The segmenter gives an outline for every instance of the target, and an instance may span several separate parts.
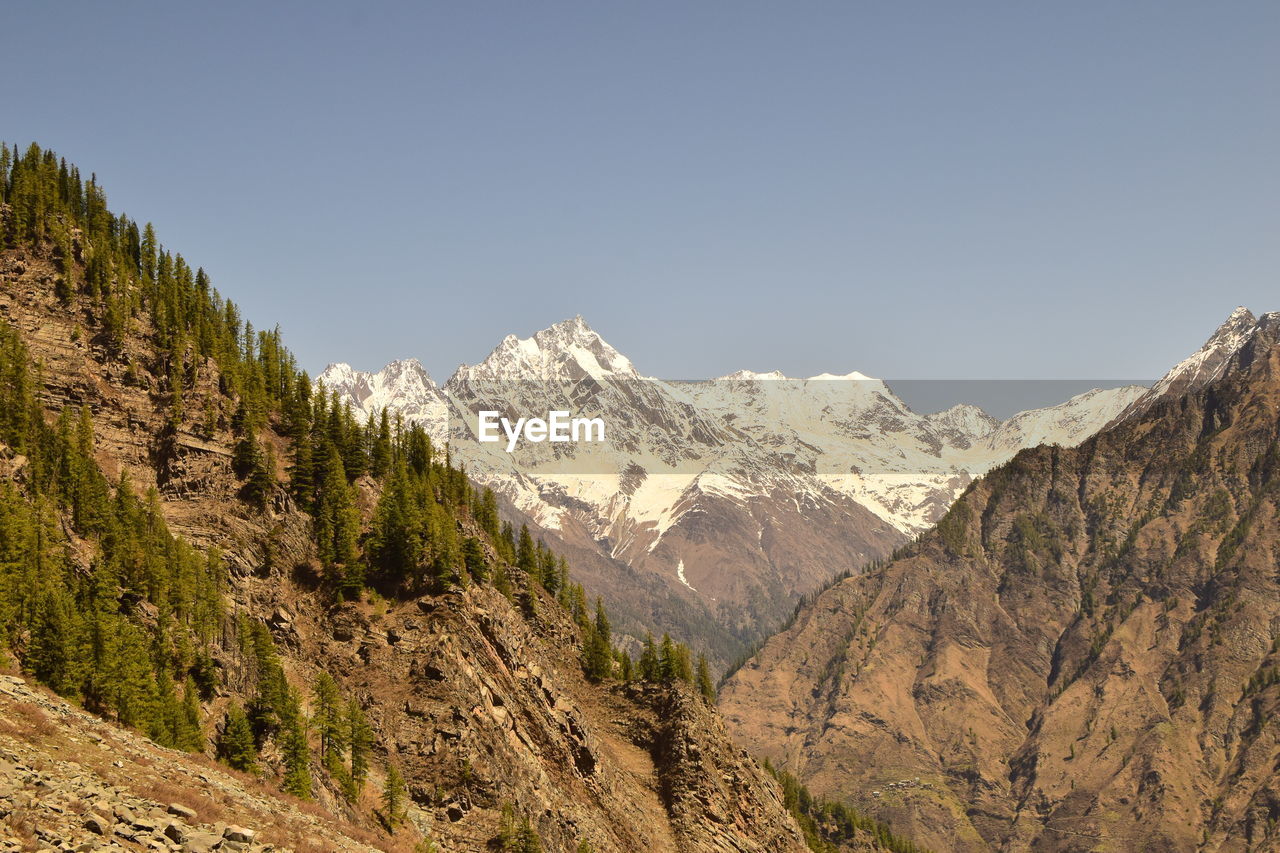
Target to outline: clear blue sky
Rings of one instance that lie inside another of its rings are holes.
[[[886,377],[1123,377],[1156,375],[1196,346],[1235,305],[1280,309],[1280,2],[868,3],[749,2],[334,4],[7,3],[0,12],[0,135],[12,142],[40,141],[101,178],[114,208],[155,223],[165,244],[206,269],[258,324],[278,321],[307,369],[339,359],[372,369],[395,357],[419,356],[440,380],[460,361],[476,362],[509,331],[523,335],[578,312],[649,374],[701,378],[744,367],[799,375],[855,370]]]

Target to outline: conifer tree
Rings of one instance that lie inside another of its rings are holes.
[[[290,689],[287,696],[285,710],[281,726],[281,747],[285,768],[281,789],[302,799],[310,799],[312,792],[312,784],[309,765],[310,755],[307,733],[307,720],[301,709],[299,698],[294,690]]]
[[[358,702],[352,699],[347,706],[347,734],[350,752],[350,774],[358,795],[368,775],[369,761],[373,740],[372,731]]]
[[[496,590],[509,600],[512,599],[513,592],[509,577],[505,567],[500,564],[494,569],[493,576],[493,583]]]
[[[641,656],[639,660],[639,675],[642,680],[652,682],[660,681],[661,675],[658,653],[652,634],[647,633],[643,644]]]
[[[537,577],[537,559],[533,540],[526,524],[522,524],[520,531],[518,543],[516,550],[516,566],[530,575],[531,579]]]
[[[313,687],[314,711],[312,722],[320,738],[321,757],[327,766],[340,759],[346,745],[346,710],[341,703],[338,685],[327,672],[321,671],[316,677]]]
[[[377,479],[384,478],[390,466],[392,455],[392,440],[390,424],[386,408],[381,411],[376,434],[373,440],[371,456],[371,474]],[[370,432],[374,432],[371,427]]]
[[[532,825],[530,820],[527,815],[522,817],[519,836],[519,845],[517,849],[520,853],[542,853],[543,848],[540,837]]]
[[[488,566],[482,543],[475,537],[469,536],[464,539],[462,547],[462,554],[463,562],[470,577],[477,582],[483,582],[488,579]]]
[[[183,723],[180,735],[177,739],[178,748],[191,752],[198,752],[203,750],[205,746],[205,740],[201,725],[201,713],[198,688],[193,677],[189,676],[185,679],[183,694]]]
[[[716,689],[711,677],[708,664],[704,655],[699,654],[697,660],[696,683],[698,690],[705,700],[710,704],[714,704],[716,700]]]
[[[539,541],[539,565],[538,574],[542,583],[553,596],[557,593],[560,585],[559,562],[556,555],[551,549],[544,546]]]
[[[586,632],[584,639],[584,668],[588,677],[594,680],[601,680],[612,675],[613,661],[611,642],[611,627],[601,600],[597,597],[595,620]]]
[[[677,668],[675,647],[669,635],[664,633],[661,642],[658,658],[658,680],[664,683],[672,683],[676,678]]]
[[[527,815],[516,816],[516,810],[511,803],[505,801],[502,805],[498,836],[495,840],[497,849],[514,853],[542,853],[543,849],[541,840]]]
[[[251,727],[243,709],[238,703],[233,703],[226,714],[222,731],[217,742],[217,755],[235,769],[251,773],[257,773],[257,752]]]
[[[345,570],[356,563],[359,520],[351,488],[347,481],[344,464],[336,449],[330,445],[325,476],[321,489],[315,516],[315,528],[319,555],[336,587],[342,587],[346,579]]]
[[[383,792],[381,797],[384,817],[388,827],[392,829],[404,821],[407,792],[404,780],[397,766],[393,762],[388,762]]]

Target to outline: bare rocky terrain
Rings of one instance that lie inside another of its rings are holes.
[[[12,675],[0,675],[0,830],[0,850],[146,850],[209,853],[213,851],[265,851],[274,849],[371,851],[379,848],[367,844],[372,834],[262,784],[201,757],[159,747],[146,738],[111,725]]]

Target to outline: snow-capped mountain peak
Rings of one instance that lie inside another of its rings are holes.
[[[555,324],[526,338],[509,335],[478,365],[460,365],[449,384],[455,385],[461,382],[483,380],[573,380],[589,376],[598,379],[636,379],[641,378],[630,361],[607,342],[579,315]]]
[[[369,376],[369,374],[356,370],[346,363],[331,363],[316,377],[315,382],[324,384],[326,388],[333,390],[341,390],[356,387],[363,377]]]
[[[928,415],[926,419],[931,425],[943,432],[952,431],[974,439],[990,434],[1001,422],[976,405],[961,403],[944,410]]]
[[[448,422],[448,409],[441,391],[417,358],[395,360],[375,373],[356,370],[346,363],[329,364],[315,380],[317,386],[322,386],[329,392],[336,392],[340,400],[351,403],[362,415],[385,410],[394,414],[398,413],[408,420],[419,422],[437,434],[442,434]]]
[[[1246,345],[1269,315],[1258,318],[1248,308],[1241,306],[1236,308],[1208,339],[1202,347],[1168,371],[1163,377],[1115,418],[1115,422],[1139,415],[1163,398],[1182,396],[1206,385],[1224,374],[1235,357]]]
[[[780,381],[790,379],[785,374],[777,370],[766,372],[759,372],[743,369],[720,377],[715,381]]]
[[[1202,385],[1218,377],[1232,357],[1240,350],[1256,328],[1258,320],[1250,310],[1242,306],[1236,308],[1199,350],[1171,369],[1152,389],[1152,396],[1160,396],[1167,392],[1187,390],[1191,387]]]
[[[880,381],[857,371],[852,371],[846,374],[840,375],[825,372],[808,378],[809,381],[857,381],[876,382]]]

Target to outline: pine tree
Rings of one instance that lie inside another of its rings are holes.
[[[539,835],[533,827],[528,816],[522,817],[519,836],[519,845],[517,849],[520,853],[542,853],[543,849],[542,843]]]
[[[392,440],[390,424],[387,411],[384,407],[380,414],[376,435],[373,440],[371,455],[371,474],[377,479],[382,479],[386,474],[391,464],[392,452]]]
[[[257,773],[257,752],[251,727],[243,709],[239,704],[231,704],[224,720],[223,730],[217,741],[217,755],[235,769],[251,773]]]
[[[539,576],[543,584],[553,596],[558,592],[561,578],[559,571],[559,561],[552,549],[543,547],[539,549]]]
[[[501,594],[509,600],[512,600],[513,592],[509,577],[505,567],[500,564],[494,568],[493,577],[493,584],[495,589]]]
[[[469,536],[464,539],[462,547],[463,562],[471,578],[478,582],[483,582],[488,579],[488,565],[482,544],[478,538]]]
[[[198,689],[194,677],[188,676],[184,683],[183,698],[182,726],[176,741],[177,747],[189,752],[201,752],[205,747],[205,739],[201,725],[201,712]]]
[[[641,656],[639,660],[639,676],[643,681],[656,682],[660,680],[661,674],[658,654],[652,634],[647,633],[643,644]]]
[[[312,784],[310,770],[310,753],[307,734],[307,720],[301,709],[299,698],[295,690],[289,690],[281,727],[281,747],[285,768],[281,789],[302,799],[310,799],[312,792]]]
[[[716,700],[716,689],[711,677],[708,664],[704,655],[699,654],[697,660],[696,684],[699,691],[708,704],[714,704]]]
[[[405,806],[407,791],[403,777],[394,763],[388,762],[384,787],[382,794],[383,815],[388,827],[394,831],[394,827],[403,822],[405,818]]]
[[[358,702],[352,699],[347,706],[347,735],[350,752],[350,774],[358,795],[368,775],[369,763],[373,740],[372,731]]]
[[[662,639],[658,659],[658,680],[667,684],[672,683],[676,678],[677,668],[675,647],[669,635],[664,633]]]
[[[673,680],[678,680],[690,684],[694,684],[694,670],[691,652],[688,646],[683,643],[676,643],[673,648],[672,667],[672,674]]]
[[[316,508],[315,527],[319,556],[329,572],[331,582],[340,589],[346,585],[347,569],[354,566],[357,560],[357,539],[359,531],[359,517],[351,487],[348,482],[343,461],[336,449],[330,445],[326,466],[326,471]]]
[[[338,685],[327,672],[321,671],[316,677],[313,687],[314,711],[312,722],[320,738],[321,757],[327,766],[335,761],[339,762],[346,745],[346,710],[341,704]]]
[[[495,840],[499,851],[514,851],[518,842],[519,824],[514,808],[511,803],[504,801],[501,805],[501,809],[498,834]]]
[[[517,818],[514,806],[505,801],[502,805],[498,836],[495,840],[497,849],[514,853],[542,853],[543,849],[541,840],[527,815],[522,815]]]
[[[530,575],[531,580],[536,578],[538,568],[535,547],[530,533],[527,526],[522,524],[516,551],[516,566]]]
[[[590,626],[584,637],[584,668],[588,677],[597,681],[612,676],[613,661],[611,641],[611,627],[601,600],[597,597],[595,622]]]

